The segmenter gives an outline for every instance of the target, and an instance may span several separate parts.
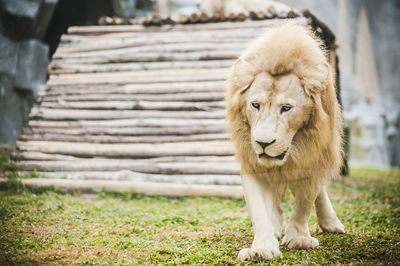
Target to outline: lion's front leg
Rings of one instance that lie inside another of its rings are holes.
[[[238,259],[245,261],[262,261],[269,260],[281,255],[279,248],[279,243],[275,235],[274,227],[272,219],[274,210],[274,199],[273,192],[266,183],[251,175],[242,176],[242,183],[245,195],[247,207],[251,217],[254,234],[254,239],[251,248],[244,248],[239,252]]]
[[[311,210],[316,198],[319,191],[313,191],[307,190],[307,192],[302,190],[302,186],[293,186],[289,186],[294,196],[295,201],[294,208],[291,215],[288,226],[286,230],[284,238],[282,240],[282,244],[287,246],[292,249],[311,249],[316,248],[319,244],[318,240],[310,235],[308,224],[308,220]]]
[[[339,233],[344,233],[344,226],[337,217],[335,212],[329,199],[329,197],[325,186],[324,186],[315,201],[316,211],[318,222],[322,230],[326,232]]]

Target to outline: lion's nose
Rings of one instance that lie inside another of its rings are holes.
[[[272,144],[277,140],[275,139],[270,142],[266,142],[256,141],[263,149],[268,146]]]

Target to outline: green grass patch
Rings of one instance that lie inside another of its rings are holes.
[[[129,193],[114,193],[102,192],[93,197],[63,193],[50,188],[28,189],[21,185],[18,178],[10,177],[8,185],[0,190],[0,265],[50,264],[107,265],[152,264],[241,264],[235,259],[240,248],[251,246],[252,236],[251,225],[244,200],[226,199],[215,197],[180,197],[172,198],[160,196],[145,197],[133,191]],[[331,185],[330,190],[332,201],[339,217],[346,227],[346,234],[334,234],[322,233],[318,227],[315,212],[310,219],[311,234],[320,240],[320,246],[314,251],[292,251],[282,247],[283,257],[265,264],[400,264],[400,175],[396,172],[356,170],[342,183],[338,182]],[[294,201],[289,193],[286,202],[282,203],[286,222]]]

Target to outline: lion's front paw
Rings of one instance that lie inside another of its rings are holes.
[[[284,245],[288,247],[290,249],[312,249],[316,248],[319,244],[319,242],[316,238],[312,237],[308,237],[302,236],[291,237],[285,236],[282,241],[282,245]]]
[[[343,224],[341,223],[339,219],[335,217],[335,219],[327,220],[322,220],[322,218],[319,222],[320,227],[324,232],[337,233],[343,233],[345,232],[345,228]]]
[[[279,249],[279,247],[275,248],[245,248],[240,251],[238,255],[238,259],[242,261],[252,261],[263,262],[267,260],[271,260],[276,257],[281,257],[281,253]]]

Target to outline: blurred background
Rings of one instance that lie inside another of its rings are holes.
[[[388,169],[392,167],[400,167],[400,69],[399,65],[400,61],[400,2],[396,0],[348,0],[281,0],[297,10],[308,9],[329,26],[332,31],[336,34],[341,75],[342,100],[346,127],[349,133],[348,153],[350,166]],[[0,0],[0,146],[14,147],[20,131],[27,122],[29,112],[40,88],[46,85],[47,67],[62,35],[71,25],[96,25],[101,16],[115,16],[129,18],[148,16],[156,12],[174,17],[180,14],[190,14],[198,11],[194,0]]]

